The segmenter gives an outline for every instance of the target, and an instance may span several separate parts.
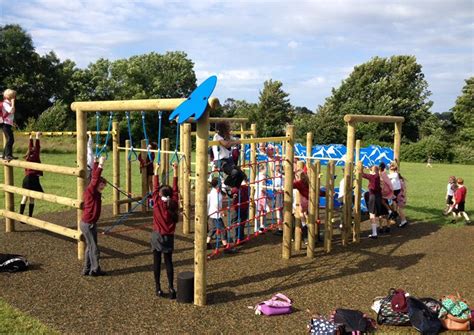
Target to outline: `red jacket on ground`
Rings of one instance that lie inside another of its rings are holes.
[[[178,211],[179,192],[178,187],[178,178],[175,176],[173,179],[173,191],[172,196],[168,202],[168,203],[162,200],[159,190],[160,187],[159,182],[159,177],[156,175],[154,175],[154,188],[152,197],[154,205],[153,206],[153,230],[157,231],[162,235],[170,235],[175,233],[176,223],[169,209],[176,212]]]

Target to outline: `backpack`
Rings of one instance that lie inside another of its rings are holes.
[[[391,301],[391,305],[393,310],[396,312],[407,313],[408,311],[407,297],[405,296],[407,295],[405,291],[401,289],[397,289],[393,294]]]
[[[290,314],[292,311],[292,301],[286,296],[280,293],[277,293],[269,300],[264,301],[255,306],[255,314],[259,315],[263,314],[268,316],[275,315]]]
[[[441,321],[438,318],[438,314],[430,308],[422,301],[418,299],[412,297],[408,297],[407,301],[408,307],[408,313],[410,321],[413,327],[417,330],[424,335],[435,335],[439,333],[442,327]]]
[[[459,294],[456,296],[452,295],[444,296],[441,300],[441,307],[439,313],[439,317],[444,328],[451,330],[457,330],[468,331],[470,328],[471,315],[471,311],[467,302],[461,298]]]
[[[377,316],[377,323],[380,324],[392,325],[394,326],[409,325],[410,323],[409,317],[407,313],[403,312],[398,312],[392,309],[392,298],[394,297],[396,290],[391,288],[387,296],[382,298],[378,301],[374,301],[374,306],[375,304],[379,305],[379,310]]]
[[[29,264],[25,257],[21,256],[22,255],[8,254],[0,254],[0,272],[15,272],[24,271],[28,269]]]
[[[331,320],[333,320],[337,325],[341,325],[343,329],[342,334],[355,334],[366,333],[371,332],[375,330],[375,320],[368,318],[366,314],[362,313],[361,311],[348,309],[336,309],[331,315]]]
[[[322,316],[319,315],[312,318],[307,326],[309,334],[318,335],[341,335],[342,333],[341,327],[331,320],[329,320]]]

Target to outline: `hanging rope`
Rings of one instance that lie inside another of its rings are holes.
[[[122,223],[133,213],[138,206],[143,205],[144,205],[144,201],[153,194],[151,193],[147,193],[141,200],[137,201],[137,204],[133,207],[126,213],[125,213],[108,228],[105,230],[104,230],[103,234],[106,234],[112,230],[113,228]]]
[[[134,149],[132,137],[130,119],[130,114],[127,110],[126,114],[127,124],[129,138],[130,144],[130,150],[128,156],[128,161],[134,161],[138,160],[138,156],[136,151]],[[135,158],[132,160],[131,158],[133,154]]]
[[[176,122],[176,137],[175,148],[174,153],[170,161],[170,164],[174,162],[176,159],[176,161],[179,165],[180,158],[178,156],[179,137],[179,126]]]
[[[101,149],[97,152],[99,145],[99,144],[97,141],[96,148],[96,155],[97,157],[101,155],[104,151],[107,159],[108,159],[108,156],[107,147],[110,136],[113,119],[113,113],[111,112],[109,112],[109,118],[107,132],[105,142]],[[97,134],[96,139],[98,139],[98,136],[100,131],[97,127]],[[99,127],[98,120],[96,123],[96,126]]]
[[[143,110],[141,113],[142,123],[143,131],[146,144],[147,150],[147,154],[149,161],[153,161],[150,150],[149,146],[149,142],[146,130],[145,114]]]

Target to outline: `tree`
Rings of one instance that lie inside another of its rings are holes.
[[[1,88],[4,89],[8,87],[14,89],[18,92],[17,101],[17,112],[15,117],[15,121],[18,125],[22,126],[30,116],[36,118],[46,109],[51,106],[53,101],[61,99],[65,96],[65,82],[69,81],[70,70],[74,67],[73,63],[69,61],[64,66],[52,51],[42,57],[35,51],[31,37],[18,25],[6,25],[0,27],[0,79]],[[67,67],[68,71],[64,71]]]
[[[462,93],[456,100],[455,106],[452,109],[453,117],[456,125],[458,136],[458,140],[464,143],[474,143],[474,77],[470,77],[469,79],[465,80],[466,84],[462,89]]]
[[[417,64],[415,56],[393,56],[389,58],[375,57],[368,62],[355,67],[349,77],[342,82],[339,88],[332,90],[332,95],[326,99],[325,104],[319,107],[317,111],[321,118],[335,123],[328,124],[335,136],[333,140],[338,142],[344,140],[344,128],[343,115],[348,114],[360,114],[379,115],[402,116],[406,118],[402,128],[403,136],[410,140],[415,141],[419,138],[419,125],[425,121],[430,115],[429,110],[433,103],[427,99],[431,93],[428,89],[428,85],[421,70],[421,65]],[[361,124],[358,128],[358,135],[366,140],[374,139],[386,141],[390,141],[393,133],[393,124]]]
[[[288,94],[282,90],[282,82],[269,80],[264,82],[263,90],[260,92],[259,103],[256,117],[257,118],[257,127],[259,136],[274,136],[283,135],[285,132],[285,126],[293,119],[294,111],[289,101]]]

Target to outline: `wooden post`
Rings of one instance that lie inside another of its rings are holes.
[[[180,177],[183,187],[182,191],[183,197],[183,234],[190,234],[191,210],[191,193],[190,180],[189,178],[191,174],[191,124],[187,123],[183,125],[183,145],[181,150],[184,152],[184,158],[181,164],[183,173]]]
[[[78,109],[76,112],[76,120],[77,142],[77,157],[76,155],[77,169],[86,171],[87,167],[87,118],[86,113]],[[77,176],[77,198],[80,202],[84,202],[84,193],[86,185],[86,180],[85,176]],[[85,246],[85,242],[82,236],[78,243],[78,259],[81,260],[84,258]],[[82,219],[82,210],[78,208],[77,213],[77,229],[81,235],[80,228],[80,223]]]
[[[348,244],[349,230],[351,226],[352,220],[352,173],[354,157],[355,141],[355,124],[350,121],[347,125],[347,148],[345,165],[344,174],[345,185],[344,196],[343,219],[342,238],[342,245],[346,246]]]
[[[242,165],[244,163],[245,159],[245,152],[244,147],[243,145],[240,151],[240,164]],[[245,139],[245,134],[243,133],[245,130],[245,125],[246,124],[242,123],[240,125],[241,134],[240,135],[240,140]]]
[[[319,240],[320,236],[320,228],[321,224],[320,217],[320,198],[319,193],[320,195],[321,180],[320,176],[321,172],[321,165],[320,160],[317,160],[313,163],[315,163],[315,172],[316,176],[312,178],[316,178],[315,187],[314,187],[316,192],[315,197],[316,204],[315,205],[315,213],[316,229],[315,233],[318,240]]]
[[[116,186],[114,187],[120,188],[120,165],[119,144],[120,137],[119,130],[118,122],[114,121],[112,124],[112,148],[113,156],[112,154],[113,162],[113,172],[112,183]],[[120,194],[117,188],[112,189],[113,195],[113,215],[116,216],[120,214],[120,207],[118,203],[120,199]]]
[[[296,203],[295,216],[294,214],[295,220],[294,237],[295,243],[294,247],[295,251],[300,251],[301,249],[302,237],[302,228],[301,207],[301,195],[298,190],[296,193]],[[297,163],[297,169],[301,172],[304,168],[304,161],[299,160]]]
[[[329,161],[327,167],[326,190],[326,204],[325,209],[326,213],[325,218],[325,250],[328,254],[331,250],[332,246],[332,234],[333,236],[332,222],[334,215],[334,181],[335,165],[334,161]]]
[[[258,171],[257,170],[257,165],[256,144],[251,142],[250,147],[250,180],[249,178],[250,185],[254,185]],[[256,212],[255,195],[256,190],[254,186],[250,188],[249,207],[249,219],[254,220]],[[256,136],[256,124],[251,124],[251,130],[255,133],[249,137],[253,138],[257,137]]]
[[[293,187],[294,173],[293,169],[294,153],[294,141],[295,129],[293,125],[288,125],[286,132],[287,139],[285,145],[286,145],[284,165],[285,176],[284,181],[284,206],[283,204],[284,211],[283,232],[282,255],[282,259],[289,259],[291,256],[291,233],[292,213],[293,191]]]
[[[183,207],[185,205],[181,202],[184,201],[183,193],[182,193],[184,189],[184,178],[183,180],[185,164],[179,164],[178,167],[179,178],[178,181],[178,187],[180,191],[181,196],[180,199],[181,199],[180,203],[181,203]],[[179,132],[179,151],[182,152],[184,151],[184,143],[183,145],[184,137],[184,125],[186,124],[182,124],[178,126]],[[184,230],[184,225],[183,228]]]
[[[144,165],[141,169],[141,194],[143,199],[148,192],[148,186],[147,169]],[[142,208],[142,212],[146,212],[147,210],[147,203],[148,203],[145,198],[141,207]],[[140,155],[143,162],[145,162],[147,158],[147,152],[140,152]],[[141,149],[147,149],[146,140],[141,140]]]
[[[356,166],[355,185],[354,195],[355,199],[354,210],[354,217],[353,238],[353,242],[360,242],[360,233],[361,211],[361,205],[362,173],[362,161],[358,161]]]
[[[132,193],[132,187],[131,174],[132,176],[131,169],[131,163],[129,159],[128,159],[130,151],[130,140],[126,140],[125,143],[126,150],[125,151],[125,190],[127,194],[131,195]],[[126,203],[126,208],[127,212],[131,211],[132,206],[131,203]]]
[[[5,165],[4,168],[4,181],[5,185],[12,186],[14,185],[13,167]],[[5,192],[5,211],[14,212],[14,194],[10,192]],[[15,221],[11,218],[5,217],[5,228],[7,233],[15,231]],[[3,132],[3,143],[6,144],[6,137]]]
[[[314,258],[315,238],[315,211],[317,200],[316,196],[317,192],[316,193],[315,165],[311,159],[311,155],[313,142],[313,133],[307,133],[307,140],[306,144],[307,156],[308,158],[306,162],[307,166],[308,175],[309,183],[309,199],[308,218],[307,225],[308,229],[307,258]]]
[[[208,183],[208,145],[209,123],[209,108],[197,122],[196,139],[196,172],[195,227],[195,232],[194,279],[195,283],[194,294],[194,304],[200,306],[206,305],[207,277],[206,247],[207,225],[207,205]]]
[[[361,144],[361,140],[356,140],[355,147],[355,163],[357,164],[360,160],[360,154]]]
[[[395,123],[394,140],[394,159],[399,167],[400,167],[400,150],[401,142],[402,126],[402,122],[397,122]]]

